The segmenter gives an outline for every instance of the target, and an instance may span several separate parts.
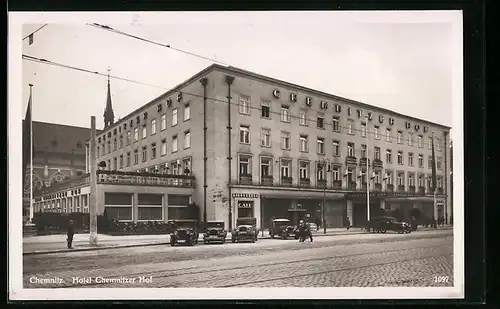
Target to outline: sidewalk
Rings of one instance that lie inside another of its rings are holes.
[[[23,255],[45,254],[63,252],[86,251],[119,248],[161,245],[168,245],[170,238],[168,234],[156,235],[139,235],[117,236],[112,236],[104,234],[98,234],[98,245],[95,247],[90,247],[89,240],[90,236],[87,232],[86,234],[74,234],[73,249],[66,249],[66,235],[52,235],[25,237],[23,239]],[[366,234],[365,230],[361,228],[352,228],[348,231],[344,228],[328,228],[326,235],[321,228],[319,231],[313,231],[313,237],[324,236],[347,235]],[[262,230],[259,234],[259,239],[270,239],[267,229],[262,237]],[[435,230],[432,228],[419,228],[418,231]],[[443,229],[451,229],[451,226],[438,227],[438,230]],[[230,231],[227,236],[226,241],[230,241],[231,237]],[[200,234],[201,243],[203,235]]]

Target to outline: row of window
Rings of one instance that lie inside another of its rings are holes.
[[[88,211],[88,202],[90,197],[89,193],[71,197],[65,197],[61,196],[58,200],[56,199],[45,201],[36,202],[34,205],[34,211],[40,211],[44,209],[53,208],[62,208],[66,213],[66,209],[69,209],[72,213],[72,211],[79,212],[83,209]]]
[[[131,144],[131,143],[139,141],[139,127],[135,127],[132,132],[130,129],[126,134],[120,134],[118,138],[114,138],[112,142],[109,137],[106,144],[104,137],[101,144],[101,138],[98,139],[98,144],[102,145],[98,148],[97,156],[108,154],[120,148],[120,149]],[[155,135],[157,131],[157,119],[150,119],[150,125],[149,127],[150,135]],[[163,131],[167,129],[167,118],[165,113],[160,116],[160,130]],[[172,122],[171,126],[173,127],[178,124],[178,109],[176,108],[172,110]],[[188,121],[191,117],[190,105],[186,104],[184,108],[184,121]],[[145,140],[148,136],[148,128],[147,124],[142,125],[140,137]],[[102,153],[98,152],[101,148]]]
[[[250,101],[249,97],[244,96],[240,97],[239,111],[241,114],[250,115]],[[261,101],[261,117],[267,119],[271,119],[271,101]],[[280,114],[281,122],[291,122],[290,106],[286,105],[282,105]],[[299,112],[299,125],[308,126],[308,111],[302,108]],[[334,132],[341,133],[340,116],[333,116],[331,125]],[[318,129],[325,129],[325,114],[317,112],[316,125]],[[347,134],[354,135],[356,130],[354,119],[348,119],[346,130]],[[372,134],[375,139],[380,139],[381,135],[380,126],[374,125]],[[391,128],[386,128],[385,135],[385,140],[390,142],[394,139]],[[401,144],[405,143],[404,134],[402,130],[397,130],[397,142]],[[416,146],[423,148],[424,146],[423,135],[417,135],[416,140]],[[368,130],[366,122],[362,122],[360,132],[361,132],[361,136],[366,137]],[[408,132],[408,139],[407,137],[408,146],[413,146],[415,143],[413,132]],[[441,151],[440,139],[436,138],[435,144],[438,151]],[[427,143],[430,150],[432,146],[432,139],[430,136]]]
[[[191,157],[188,157],[181,160],[172,160],[168,162],[164,162],[137,170],[137,172],[149,172],[162,174],[179,175],[190,175],[192,171],[191,166]],[[109,169],[118,170],[126,166],[121,166],[121,168],[118,164]]]
[[[157,143],[153,142],[149,146],[143,146],[141,153],[141,162],[145,162],[149,159],[154,160],[157,158],[158,152],[157,147]],[[125,157],[125,164],[122,163],[118,166],[122,167],[126,166],[128,167],[134,164],[139,164],[139,149],[135,149],[133,152],[133,164],[132,162],[132,152],[127,152],[125,156],[120,154],[120,162],[124,162],[123,161]],[[191,146],[191,135],[190,131],[184,131],[184,140],[183,148],[188,150]],[[159,153],[161,157],[167,155],[167,139],[162,139],[159,145]],[[178,147],[179,139],[177,134],[172,136],[171,143],[171,153],[175,153],[178,151]],[[100,153],[100,149],[101,148],[97,147],[97,156],[105,155]],[[110,160],[108,160],[107,166],[110,167]],[[150,157],[148,158],[148,147],[150,152]],[[118,160],[115,156],[114,161]]]
[[[240,143],[247,144],[251,144],[250,133],[250,125],[240,125],[239,133],[240,139]],[[261,146],[267,147],[271,147],[271,129],[265,128],[261,128]],[[287,150],[291,149],[290,136],[290,132],[285,131],[281,131],[281,144],[282,149]],[[307,140],[308,140],[308,136],[304,134],[300,134],[300,146],[301,151],[306,152],[308,151]],[[318,153],[323,153],[319,151],[322,147],[321,142],[325,140],[322,138],[318,138],[319,147]],[[419,135],[419,147],[421,147],[420,144],[421,139]],[[402,144],[403,143],[398,140],[398,143]],[[410,142],[409,145],[413,145]],[[435,148],[438,149],[438,147]]]
[[[274,163],[279,164],[280,178],[292,178],[292,159],[282,159],[275,161],[269,157],[260,157],[260,176],[264,178],[273,176],[273,169]],[[326,173],[331,172],[333,181],[338,181],[342,179],[342,165],[338,164],[326,164],[321,160],[316,163],[316,179],[321,181],[326,179]],[[381,183],[381,180],[385,180],[389,184],[393,184],[394,174],[397,176],[397,185],[405,185],[405,171],[398,171],[386,170],[382,178],[382,171],[374,171],[372,177],[375,183]],[[247,176],[251,175],[252,167],[252,156],[240,154],[238,158],[238,162],[239,168],[238,172],[240,176]],[[347,166],[343,175],[347,181],[356,181],[355,177],[360,177],[365,184],[366,181],[366,168],[360,167],[358,176],[356,176],[356,167]],[[311,165],[311,161],[298,160],[298,174],[300,179],[310,179]],[[430,187],[431,177],[422,173],[418,173],[418,181],[419,187],[425,187],[425,179],[427,179],[428,187]],[[417,174],[413,172],[406,172],[409,186],[415,186],[415,178]],[[442,176],[437,176],[438,183],[437,184],[438,188],[442,188]]]
[[[271,147],[271,129],[261,128],[261,147]],[[281,131],[281,150],[291,150],[291,132]],[[250,144],[250,126],[240,125],[240,143],[245,144]],[[309,152],[309,137],[303,134],[299,134],[299,150],[302,152]],[[316,141],[316,153],[322,155],[326,154],[325,145],[325,138],[318,137]],[[332,154],[335,156],[340,156],[341,152],[341,140],[332,140]],[[355,157],[355,144],[351,142],[347,142],[347,156]],[[374,153],[373,158],[377,160],[381,160],[380,147],[374,147]],[[386,149],[386,162],[392,164],[392,149]],[[403,151],[398,151],[397,156],[397,164],[404,165],[403,155]],[[424,168],[424,154],[418,154],[418,165],[420,168]],[[414,166],[414,153],[410,152],[408,154],[408,166]],[[367,158],[367,145],[361,145],[361,158]],[[437,157],[436,162],[437,168],[441,170],[441,157]],[[432,156],[428,156],[428,167],[432,168]]]

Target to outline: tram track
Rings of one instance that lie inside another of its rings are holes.
[[[294,240],[290,240],[283,244],[279,244],[279,247],[273,247],[273,241],[269,245],[256,247],[242,247],[237,244],[225,244],[230,246],[227,248],[217,244],[197,246],[184,248],[180,247],[171,248],[170,247],[159,250],[161,252],[149,252],[142,256],[140,262],[141,264],[154,263],[158,260],[158,254],[163,254],[163,249],[168,256],[163,257],[171,262],[185,261],[195,259],[197,254],[202,253],[210,255],[210,258],[226,258],[234,256],[251,255],[262,255],[271,252],[304,250],[304,245],[298,243]],[[66,270],[71,271],[75,270],[74,258],[75,251],[71,253],[64,255],[50,255],[53,257],[46,256],[34,258],[35,257],[24,257],[24,274],[27,275],[35,273],[32,269],[39,273],[42,269],[51,272],[55,266],[60,271]],[[136,251],[120,249],[112,249],[108,252],[97,252],[92,256],[80,261],[77,265],[79,270],[83,270],[96,267],[96,258],[98,258],[100,263],[106,262],[107,267],[118,267],[128,260],[137,255]],[[334,247],[348,245],[359,245],[365,243],[374,244],[385,243],[389,240],[395,243],[405,242],[410,240],[443,238],[443,235],[420,235],[417,239],[411,234],[400,238],[397,234],[390,238],[370,239],[344,239],[332,241],[331,243],[319,242],[310,243],[308,248],[316,248],[321,246]],[[210,251],[215,248],[210,248],[205,252],[207,246],[211,246],[223,249]],[[54,257],[58,263],[54,265]],[[121,259],[116,259],[118,253]]]
[[[358,266],[354,267],[346,267],[338,269],[324,271],[314,272],[303,274],[288,276],[284,276],[273,278],[257,280],[250,281],[242,283],[230,284],[222,285],[217,288],[222,288],[241,287],[247,285],[257,284],[262,283],[275,281],[286,280],[308,276],[312,276],[337,272],[347,271],[357,269],[369,268],[398,263],[410,261],[416,261],[420,260],[433,259],[439,257],[453,255],[450,253],[446,254],[442,254],[435,256],[428,257],[416,258],[400,261],[382,262],[369,265]]]
[[[443,244],[428,245],[407,247],[399,249],[387,250],[381,250],[370,252],[365,252],[349,254],[336,254],[332,256],[311,258],[303,258],[290,260],[279,262],[268,262],[246,265],[227,267],[223,266],[204,270],[200,270],[200,266],[194,266],[178,268],[171,270],[154,271],[127,273],[126,277],[143,276],[154,276],[154,280],[178,278],[185,276],[194,276],[199,275],[206,276],[212,273],[216,273],[242,270],[255,269],[264,267],[274,267],[299,263],[315,263],[338,259],[347,259],[370,255],[376,255],[392,253],[397,254],[398,252],[411,251],[443,247]],[[80,287],[106,287],[110,283],[102,283],[90,282],[92,283],[74,284],[54,287],[57,288]],[[399,259],[398,261],[386,262],[385,263],[353,267],[354,268],[366,267],[402,262]],[[239,284],[230,284],[219,287],[227,287],[252,284],[253,280]],[[207,283],[213,281],[213,277],[205,280],[196,280],[197,284]],[[262,282],[285,279],[295,277],[293,276],[288,276],[281,278],[266,279]],[[303,274],[297,275],[297,277],[325,273],[326,272],[313,272],[309,274]],[[335,269],[327,272],[331,272],[342,271],[342,269]],[[178,285],[167,285],[165,287],[175,287]],[[433,257],[424,257],[428,259]],[[261,282],[257,280],[255,283]]]

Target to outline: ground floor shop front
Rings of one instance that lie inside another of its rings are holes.
[[[352,227],[364,227],[369,219],[378,216],[393,216],[400,220],[416,220],[422,223],[435,218],[446,216],[445,198],[441,197],[436,200],[436,208],[432,196],[413,196],[391,197],[378,195],[370,196],[370,209],[368,210],[366,196],[354,196],[345,192],[315,190],[287,189],[276,188],[270,189],[251,187],[237,187],[231,189],[232,226],[235,226],[238,217],[255,217],[259,228],[267,230],[270,226],[271,220],[275,218],[288,218],[295,224],[301,219],[307,218],[311,222],[323,227],[323,204],[325,204],[324,215],[325,227],[330,228],[345,228],[348,224]],[[227,221],[228,217],[221,216],[216,219]]]
[[[155,221],[164,222],[176,219],[199,219],[197,214],[190,214],[193,203],[192,197],[194,188],[178,188],[154,186],[144,186],[97,184],[96,204],[97,214],[104,215],[108,218],[116,221],[127,222]],[[36,197],[34,201],[34,212],[51,212],[72,213],[77,212],[88,213],[90,206],[90,186],[87,184],[80,186],[53,192],[45,195]]]
[[[325,203],[325,223],[328,228],[344,227],[346,220],[346,203],[343,193],[329,192],[325,194],[320,190],[286,190],[272,189],[250,188],[233,188],[232,191],[233,223],[233,227],[236,223],[237,218],[251,216],[256,218],[258,227],[267,230],[270,226],[272,219],[279,218],[286,218],[292,221],[296,225],[298,221],[307,217],[310,222],[315,223],[322,226],[322,209],[324,201]],[[223,220],[225,218],[217,218]]]

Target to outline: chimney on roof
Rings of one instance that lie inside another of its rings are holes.
[[[105,128],[114,123],[114,114],[112,106],[111,94],[110,87],[110,70],[108,67],[108,76],[107,91],[107,95],[106,106],[104,114],[104,126]]]

